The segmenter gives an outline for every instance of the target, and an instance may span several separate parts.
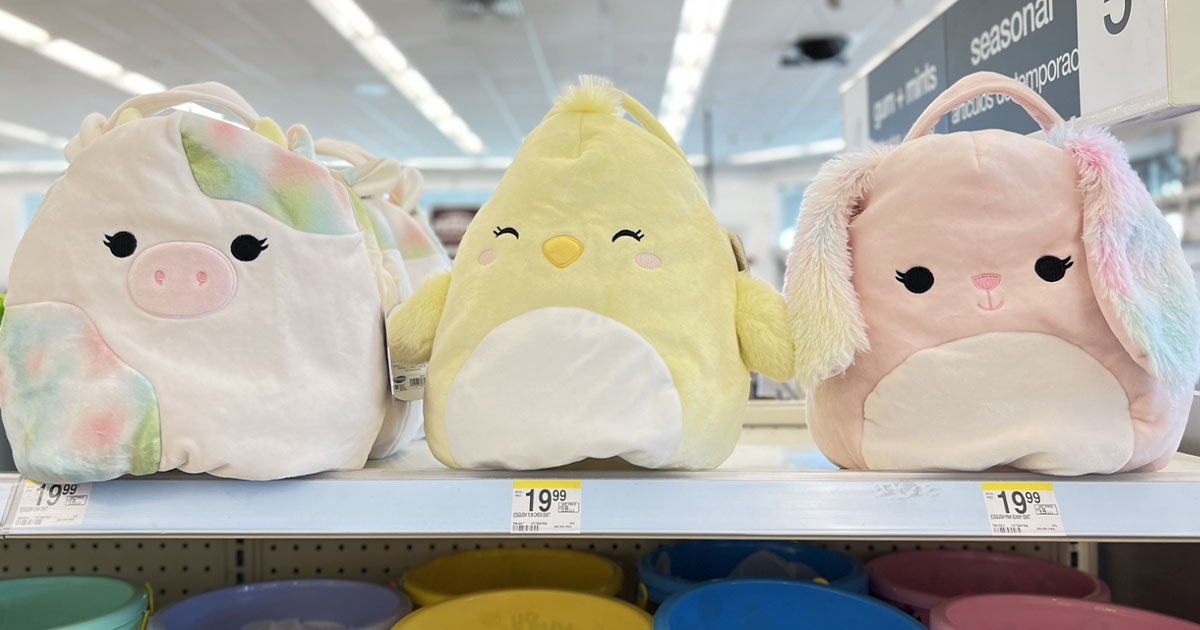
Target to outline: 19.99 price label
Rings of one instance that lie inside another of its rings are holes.
[[[535,534],[566,534],[581,533],[581,480],[514,480],[512,485],[511,522],[510,533]]]
[[[999,536],[1065,536],[1066,534],[1052,482],[985,482],[981,484],[992,534]]]
[[[31,527],[48,527],[78,525],[83,523],[91,491],[92,484],[47,484],[25,479],[13,523],[14,528]]]

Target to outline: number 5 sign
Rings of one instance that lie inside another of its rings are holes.
[[[1048,482],[985,482],[981,484],[987,512],[991,534],[1001,536],[1062,536],[1066,534],[1052,484]]]

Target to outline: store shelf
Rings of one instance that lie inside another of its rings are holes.
[[[583,498],[582,536],[604,537],[696,537],[717,536],[891,539],[992,539],[979,483],[986,481],[1052,480],[1069,540],[1200,540],[1200,458],[1179,454],[1165,472],[1055,479],[1018,473],[934,474],[838,471],[817,452],[805,427],[748,425],[732,458],[718,470],[709,472],[644,471],[608,461],[532,473],[450,471],[436,463],[422,442],[397,457],[358,471],[331,473],[293,480],[253,483],[173,473],[93,484],[83,524],[61,527],[14,527],[15,491],[2,530],[6,536],[301,536],[508,537],[512,479],[581,479]],[[0,478],[0,498],[18,482],[12,475]]]

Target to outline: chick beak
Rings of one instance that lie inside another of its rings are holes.
[[[566,235],[559,235],[546,240],[542,246],[543,254],[549,262],[558,268],[566,268],[579,258],[583,250],[583,244],[576,238]]]

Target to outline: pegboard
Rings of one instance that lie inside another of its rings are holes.
[[[664,540],[567,538],[555,539],[344,539],[288,539],[58,539],[10,540],[0,543],[0,578],[45,574],[104,574],[152,584],[160,607],[188,596],[239,583],[298,578],[344,578],[380,583],[396,582],[405,571],[428,560],[459,551],[507,547],[569,548],[596,553],[617,561],[625,569],[626,583],[624,595],[631,598],[636,588],[636,563],[643,554],[676,541]],[[978,542],[804,541],[845,552],[865,560],[889,552],[916,549],[961,549],[990,550],[1032,556],[1078,567],[1094,574],[1095,545],[1065,542]]]
[[[27,540],[8,540],[0,543],[0,578],[53,574],[92,574],[109,575],[152,585],[157,603],[168,603],[190,595],[237,583],[240,548],[236,541],[224,539],[187,540],[165,539],[125,540],[103,539],[31,539]]]

